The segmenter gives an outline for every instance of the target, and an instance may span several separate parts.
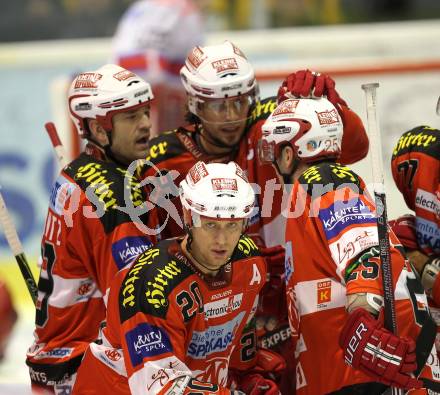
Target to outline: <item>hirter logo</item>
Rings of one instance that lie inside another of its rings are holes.
[[[331,301],[331,281],[326,280],[328,281],[322,281],[317,283],[317,303],[319,304],[326,303]]]
[[[334,109],[330,111],[317,112],[318,122],[319,120],[320,125],[328,125],[336,123],[339,123],[339,117],[337,112],[336,109]]]
[[[89,73],[83,73],[78,76],[75,82],[74,89],[93,89],[97,88],[96,82],[97,83],[102,77],[102,75],[98,73],[93,73],[87,72]]]

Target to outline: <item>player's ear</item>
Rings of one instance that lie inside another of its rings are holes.
[[[88,119],[88,123],[89,129],[93,139],[94,139],[99,143],[104,146],[108,144],[109,143],[107,134],[105,130],[97,120],[93,119]]]
[[[282,148],[279,163],[280,170],[285,174],[290,174],[291,170],[293,169],[295,163],[296,155],[293,149],[290,145],[287,145]]]

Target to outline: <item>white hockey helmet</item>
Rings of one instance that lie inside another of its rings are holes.
[[[134,73],[119,66],[111,64],[107,64],[96,70],[79,74],[73,81],[69,89],[68,98],[70,115],[81,137],[86,138],[89,132],[85,119],[96,119],[102,126],[108,132],[112,130],[112,117],[117,113],[138,108],[144,105],[153,99],[153,94],[150,85],[145,81]]]
[[[253,68],[241,50],[228,40],[221,44],[202,47],[197,46],[192,49],[180,71],[181,79],[188,96],[188,103],[189,111],[197,116],[197,102],[202,103],[211,99],[223,99],[248,94],[251,100],[251,104],[258,99],[258,88]]]
[[[254,192],[243,171],[235,162],[223,163],[213,163],[209,164],[199,161],[190,169],[186,177],[180,184],[180,197],[183,208],[204,217],[219,219],[241,219],[248,218],[252,213],[254,204],[255,196]]]
[[[318,99],[288,99],[279,104],[262,126],[263,136],[259,151],[262,162],[274,162],[280,155],[282,148],[287,145],[292,147],[297,158],[305,162],[312,162],[326,158],[336,158],[340,156],[343,131],[343,124],[340,116],[334,105],[325,98]]]

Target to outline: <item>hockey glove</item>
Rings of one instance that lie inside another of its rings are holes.
[[[415,378],[411,377],[411,373],[417,368],[416,362],[415,343],[412,339],[404,337],[398,337],[383,327],[381,323],[373,318],[365,309],[358,308],[350,314],[340,336],[339,342],[344,352],[345,362],[351,366],[362,371],[372,377],[373,380],[395,387],[407,389],[416,388],[421,388],[423,383]]]
[[[325,96],[334,106],[342,105],[347,106],[346,102],[341,98],[335,88],[335,82],[329,75],[307,70],[300,70],[287,76],[278,90],[277,99],[278,103],[280,103],[288,98],[297,97],[301,97],[306,98],[310,97],[315,98]]]
[[[240,384],[240,390],[244,392],[247,395],[264,395],[262,394],[271,395],[280,395],[280,392],[275,382],[271,380],[264,378],[262,375],[254,373],[256,374],[250,374],[242,377]]]
[[[267,266],[270,273],[272,268],[280,268],[282,273],[284,272],[284,268],[285,250],[283,246],[280,245],[272,247],[259,247],[260,254],[266,261]]]
[[[397,219],[389,221],[389,225],[391,229],[405,248],[406,249],[419,249],[417,241],[415,222],[416,216],[409,214],[398,217]]]

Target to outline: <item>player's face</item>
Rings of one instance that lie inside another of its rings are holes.
[[[199,105],[198,115],[202,121],[204,131],[228,147],[233,147],[239,142],[243,134],[245,128],[249,110],[251,104],[249,95],[241,95],[235,97],[220,99],[207,100]]]
[[[150,135],[150,131],[152,124],[150,118],[150,107],[147,103],[146,105],[137,109],[130,111],[119,113],[113,116],[112,144],[111,149],[116,158],[123,163],[130,164],[133,160],[146,158],[149,149],[148,142]]]
[[[239,240],[243,230],[243,220],[216,220],[202,217],[200,226],[194,226],[192,229],[193,240],[191,246],[191,252],[198,262],[210,270],[215,271],[222,267],[230,258]]]

